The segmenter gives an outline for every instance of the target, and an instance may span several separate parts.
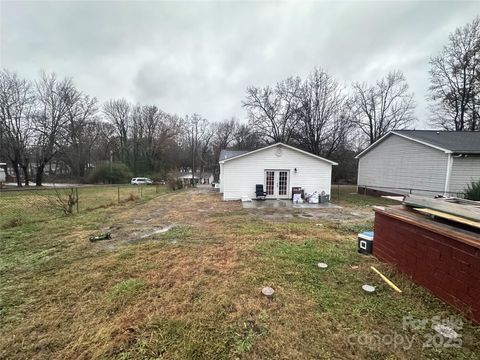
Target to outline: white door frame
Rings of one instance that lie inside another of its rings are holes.
[[[290,169],[264,169],[264,184],[265,188],[264,190],[267,194],[266,198],[272,199],[276,199],[283,198],[283,199],[290,198]],[[286,193],[281,195],[280,194],[280,172],[285,172],[287,177],[286,180]],[[267,172],[273,172],[273,194],[268,194],[269,190],[271,190],[270,186],[267,187]]]

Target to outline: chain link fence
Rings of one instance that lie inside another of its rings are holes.
[[[31,188],[13,188],[0,190],[0,228],[3,229],[17,226],[21,224],[48,220],[67,215],[120,204],[131,201],[148,200],[167,192],[167,185],[93,185],[91,186]]]

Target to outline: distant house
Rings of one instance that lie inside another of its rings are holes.
[[[301,187],[306,192],[323,191],[330,195],[332,166],[337,163],[282,143],[277,143],[252,151],[240,151],[222,150],[219,157],[220,171],[220,191],[223,195],[223,200],[237,200],[245,196],[251,198],[255,197],[255,188],[257,184],[263,184],[268,198],[281,199],[291,198],[291,187]]]
[[[2,183],[6,182],[6,171],[5,171],[7,164],[5,163],[0,162],[0,183]]]
[[[209,172],[205,172],[201,173],[199,171],[195,173],[194,179],[196,184],[211,184],[213,181],[213,174]],[[177,179],[179,179],[185,184],[190,184],[192,181],[192,172],[181,172],[177,174]]]
[[[361,152],[355,157],[359,160],[358,169],[358,192],[372,192],[400,194],[411,193],[426,195],[448,194],[454,196],[463,192],[467,184],[474,180],[480,180],[480,132],[464,132],[421,130],[399,130],[390,132]]]

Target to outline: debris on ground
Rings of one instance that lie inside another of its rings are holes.
[[[328,265],[326,263],[320,262],[317,264],[318,267],[324,269],[328,267]]]
[[[269,287],[264,287],[262,290],[262,294],[269,298],[273,296],[274,292],[275,292],[273,288]]]
[[[400,289],[391,281],[384,275],[378,270],[373,266],[370,267],[370,268],[379,275],[382,279],[383,280],[393,289],[399,293],[402,293],[401,289]]]
[[[373,293],[375,291],[375,287],[371,285],[366,284],[362,286],[362,288],[365,292],[369,293]]]
[[[448,339],[455,339],[458,337],[458,333],[453,329],[445,325],[441,324],[437,324],[433,326],[433,329],[439,334]]]
[[[157,234],[164,233],[170,230],[173,226],[174,225],[170,225],[165,227],[159,228],[155,228],[151,231],[147,233],[140,236],[140,239],[144,239],[152,236]]]
[[[95,236],[90,236],[89,239],[92,242],[103,240],[107,240],[111,239],[111,233],[108,232],[106,233]]]

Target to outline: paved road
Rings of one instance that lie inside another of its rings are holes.
[[[42,186],[47,187],[56,187],[60,188],[71,187],[75,187],[80,186],[80,184],[68,183],[43,183]],[[14,187],[18,184],[14,183],[10,182],[11,183],[5,183],[6,186],[12,186]],[[36,186],[35,182],[29,182],[29,186]]]

